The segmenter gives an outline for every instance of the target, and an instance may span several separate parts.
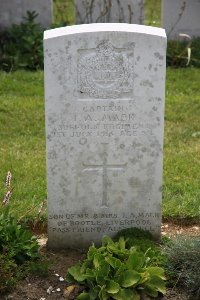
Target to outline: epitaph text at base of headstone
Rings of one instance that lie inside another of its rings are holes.
[[[45,66],[46,128],[48,202],[48,239],[49,247],[55,248],[74,247],[85,247],[93,242],[99,243],[103,235],[115,235],[119,230],[130,227],[137,227],[150,231],[156,239],[160,239],[161,223],[163,124],[164,112],[166,36],[163,29],[137,25],[121,24],[90,24],[74,26],[46,31],[44,38]]]
[[[128,23],[143,24],[144,16],[144,1],[142,0],[84,0],[76,0],[76,24],[99,23]]]
[[[162,0],[162,27],[165,28],[167,34],[169,39],[179,39],[181,34],[188,34],[191,38],[200,36],[200,0]]]
[[[49,28],[53,21],[52,6],[52,0],[0,0],[0,29],[3,30],[10,27],[14,24],[19,24],[24,21],[24,17],[27,17],[27,11],[33,12],[34,11],[38,14],[37,19],[36,17],[35,22],[40,23],[42,27],[47,28]]]

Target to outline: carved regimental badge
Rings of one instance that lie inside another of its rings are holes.
[[[78,77],[78,88],[79,94],[81,99],[91,98],[95,98],[104,99],[108,98],[115,99],[120,98],[118,99],[128,98],[133,90],[133,49],[117,49],[109,42],[105,40],[98,44],[97,49],[83,50],[79,50]]]

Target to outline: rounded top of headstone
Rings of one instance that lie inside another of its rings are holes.
[[[128,32],[159,36],[166,38],[166,34],[164,29],[156,27],[141,25],[134,24],[120,23],[93,23],[91,24],[74,25],[48,30],[47,29],[44,33],[44,39],[48,39],[67,35],[84,33],[101,32]]]

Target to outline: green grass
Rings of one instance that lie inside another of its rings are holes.
[[[8,169],[13,173],[13,184],[14,188],[13,195],[11,199],[11,206],[17,216],[22,216],[32,205],[39,204],[46,198],[45,150],[44,100],[43,91],[43,72],[34,73],[22,71],[19,71],[11,74],[0,73],[0,122],[1,126],[0,133],[0,193],[2,199],[4,193],[5,179]],[[197,218],[200,216],[200,119],[200,96],[199,91],[200,73],[200,69],[189,68],[187,69],[167,69],[165,130],[164,165],[163,211],[164,217]],[[37,215],[37,209],[30,214]]]
[[[164,216],[196,217],[200,216],[200,137],[200,96],[199,92],[200,70],[191,68],[189,69],[180,69],[168,70],[167,76],[166,99],[165,130],[164,173],[164,190],[163,195],[164,199],[163,212]]]
[[[12,186],[14,187],[11,207],[15,210],[17,216],[21,216],[33,205],[41,203],[46,197],[45,154],[44,112],[43,81],[43,72],[32,73],[30,72],[21,71],[12,74],[0,73],[0,122],[1,126],[0,133],[0,193],[2,198],[4,193],[5,179],[8,169],[13,173]]]

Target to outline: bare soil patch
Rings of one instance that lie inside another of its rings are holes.
[[[172,238],[177,236],[178,235],[199,236],[198,235],[200,236],[200,225],[196,224],[194,225],[190,225],[178,224],[170,222],[164,222],[162,226],[162,235],[165,235]]]

